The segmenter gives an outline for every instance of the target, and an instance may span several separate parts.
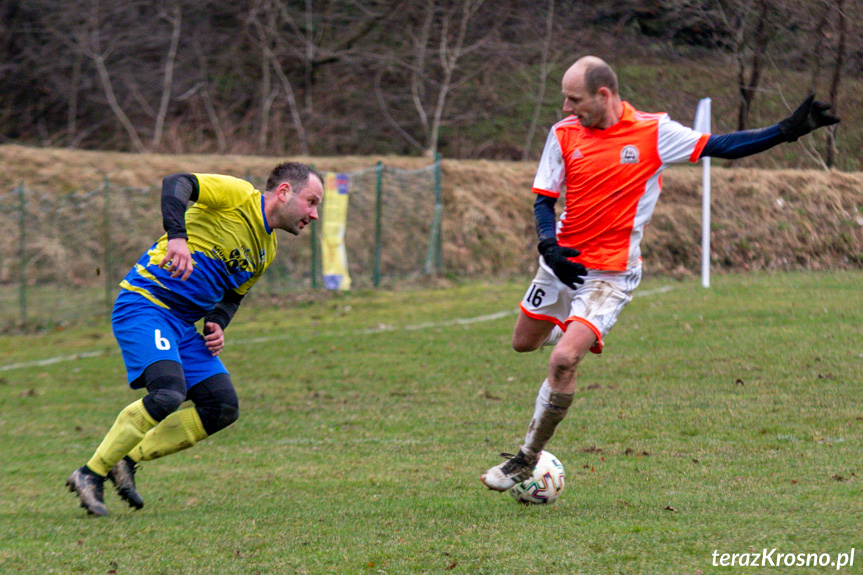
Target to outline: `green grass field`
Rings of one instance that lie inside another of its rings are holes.
[[[107,490],[108,518],[89,518],[63,486],[67,474],[87,460],[119,411],[139,395],[125,387],[123,365],[107,325],[80,326],[46,334],[0,338],[0,573],[186,574],[379,573],[587,574],[830,573],[836,566],[784,566],[781,554],[813,554],[834,561],[855,550],[854,563],[839,572],[863,573],[863,395],[863,272],[718,276],[707,290],[696,280],[647,279],[607,340],[604,354],[587,358],[581,369],[576,402],[548,447],[567,467],[567,488],[556,505],[527,507],[481,486],[478,475],[521,442],[545,368],[549,350],[517,355],[509,346],[515,308],[528,282],[463,284],[444,289],[311,295],[277,308],[243,308],[228,331],[229,343],[222,357],[231,371],[241,399],[241,418],[235,425],[185,452],[144,464],[137,481],[147,506],[135,513]],[[718,566],[721,555],[754,553],[774,549],[766,567]]]

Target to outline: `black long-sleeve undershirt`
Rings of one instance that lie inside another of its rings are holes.
[[[213,322],[217,324],[224,330],[230,322],[238,309],[244,296],[238,294],[232,290],[228,290],[221,301],[205,316],[205,322]]]
[[[185,220],[185,214],[189,201],[197,201],[199,194],[199,184],[197,178],[192,174],[181,173],[168,176],[164,178],[162,183],[161,206],[163,225],[169,239],[182,238],[187,239]]]

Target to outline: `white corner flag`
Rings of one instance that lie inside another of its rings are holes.
[[[710,281],[710,164],[710,157],[704,157],[702,161],[703,171],[702,183],[703,191],[702,214],[702,287],[709,287]],[[711,99],[707,97],[700,100],[695,114],[694,129],[702,133],[711,133]]]

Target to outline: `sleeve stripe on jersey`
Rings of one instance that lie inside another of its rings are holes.
[[[549,197],[555,198],[559,198],[560,193],[542,189],[541,188],[533,187],[532,190],[533,193]]]
[[[694,163],[699,160],[704,149],[711,135],[712,134],[707,133],[702,135],[699,139],[690,157],[690,162]]]

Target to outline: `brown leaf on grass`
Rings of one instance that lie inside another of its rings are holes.
[[[583,454],[584,453],[602,453],[602,449],[597,447],[594,445],[595,446],[590,446],[582,449]]]
[[[445,568],[445,570],[449,571],[454,569],[457,565],[457,562],[454,562]]]
[[[627,448],[624,453],[624,455],[630,456],[634,455],[638,458],[645,457],[649,457],[650,453],[646,451],[642,451],[641,453],[638,453],[634,450],[630,448]]]
[[[746,384],[744,382],[742,379],[738,378],[737,380],[736,378],[735,384],[738,385],[742,386]]]
[[[671,506],[666,506],[665,509],[666,510],[674,512],[677,512],[677,509]]]
[[[490,391],[486,390],[484,390],[478,393],[478,397],[494,401],[500,401],[502,398],[498,396],[493,395]]]
[[[602,389],[602,386],[599,384],[593,384],[586,386],[586,389],[589,390],[595,390]]]
[[[838,482],[842,482],[847,480],[845,477],[839,474],[837,474],[833,476],[832,479]]]

